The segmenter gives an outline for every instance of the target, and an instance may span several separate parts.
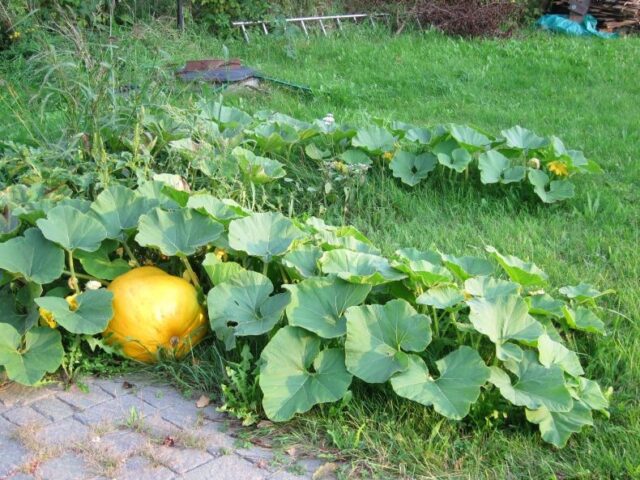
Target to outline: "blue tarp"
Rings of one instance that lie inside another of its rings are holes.
[[[543,29],[575,36],[596,36],[602,38],[613,38],[618,37],[618,33],[611,33],[601,32],[597,30],[597,19],[590,15],[586,15],[581,23],[574,22],[564,15],[549,14],[543,16],[538,20],[537,25]]]

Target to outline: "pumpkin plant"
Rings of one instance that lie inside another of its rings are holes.
[[[120,345],[120,353],[145,362],[153,360],[162,349],[181,357],[207,334],[207,322],[222,347],[229,350],[253,348],[258,364],[263,413],[273,421],[285,421],[322,403],[342,400],[354,382],[374,384],[389,383],[394,394],[430,408],[454,422],[467,417],[475,404],[495,401],[500,409],[524,408],[527,420],[538,425],[543,439],[561,448],[572,434],[593,423],[593,411],[607,414],[608,398],[596,381],[585,376],[585,358],[571,349],[567,339],[607,332],[596,300],[608,293],[585,283],[553,289],[545,272],[533,263],[487,247],[488,257],[461,257],[405,247],[386,257],[364,234],[351,226],[333,227],[312,216],[304,221],[273,212],[252,212],[227,199],[219,199],[206,192],[187,193],[162,176],[135,189],[114,185],[101,192],[94,200],[68,199],[58,202],[16,197],[10,206],[21,225],[0,247],[2,322],[0,326],[0,363],[11,380],[33,386],[61,366],[67,346],[85,340],[105,346]],[[464,127],[446,129],[441,141],[477,153],[493,142],[488,136]],[[502,132],[513,147],[541,144],[534,136]],[[98,289],[82,288],[85,281],[97,282]],[[430,137],[423,132],[411,134],[421,142]],[[378,130],[372,129],[357,141],[363,143]],[[43,309],[50,320],[39,325]],[[139,266],[143,259],[161,266]],[[453,164],[463,158],[457,154],[451,157]],[[376,143],[378,150],[390,143]]]

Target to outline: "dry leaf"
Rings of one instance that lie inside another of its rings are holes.
[[[162,445],[165,446],[170,447],[174,447],[175,445],[175,441],[174,437],[170,436],[166,436],[163,441]]]
[[[273,426],[274,425],[273,422],[266,420],[262,420],[257,424],[257,428],[269,428]]]
[[[266,460],[262,459],[260,459],[256,464],[257,467],[261,469],[266,469],[268,468],[268,464]]]
[[[297,451],[296,447],[291,447],[288,449],[284,451],[290,456],[295,457],[297,453]]]
[[[127,381],[124,381],[122,385],[123,388],[126,389],[131,389],[135,387],[135,385]]]
[[[199,399],[196,402],[196,407],[199,408],[204,408],[210,404],[210,399],[209,397],[205,395],[201,395]]]
[[[322,465],[314,472],[312,476],[312,480],[322,480],[327,478],[331,476],[335,473],[339,466],[335,463],[330,462]]]

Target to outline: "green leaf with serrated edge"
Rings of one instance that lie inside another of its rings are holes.
[[[437,159],[433,154],[429,153],[416,154],[403,151],[397,151],[394,156],[389,166],[392,171],[395,178],[399,178],[402,182],[410,186],[415,186],[423,179],[427,177],[435,168],[437,163]]]
[[[417,258],[413,260],[409,260],[405,258],[401,261],[394,261],[391,263],[392,267],[402,272],[407,274],[412,281],[422,283],[428,286],[451,281],[452,277],[451,273],[445,267],[440,264],[435,264],[427,260]]]
[[[162,193],[166,196],[171,199],[181,208],[186,207],[190,195],[189,191],[184,190],[175,188],[169,183],[165,183],[162,188]],[[181,179],[181,177],[177,175],[171,175],[173,176]],[[158,175],[156,175],[153,177],[157,179]]]
[[[361,285],[349,283],[335,277],[313,277],[294,285],[284,285],[285,288],[291,292],[291,300],[286,310],[289,325],[301,327],[314,333],[323,338],[335,338],[346,334],[346,319],[344,315],[347,308],[358,305],[364,302],[371,290],[371,285]]]
[[[201,264],[208,276],[214,286],[219,284],[225,282],[238,273],[246,271],[241,265],[235,262],[224,262],[217,257],[215,253],[207,253]]]
[[[576,353],[568,349],[561,343],[553,340],[545,333],[539,337],[538,341],[539,359],[540,363],[546,367],[557,365],[566,372],[575,377],[583,375],[584,371],[581,366],[579,359]]]
[[[441,265],[442,263],[440,256],[438,253],[431,251],[423,251],[413,248],[403,248],[395,251],[395,254],[400,257],[403,261],[408,262],[415,261],[413,262],[423,261],[428,262],[436,266]]]
[[[22,346],[22,338],[16,329],[7,324],[0,323],[0,363],[4,368],[9,379],[21,384],[31,386],[37,384],[47,372],[52,373],[56,371],[61,364],[64,354],[60,333],[56,330],[45,327],[34,327],[26,333],[24,339],[24,346]]]
[[[262,365],[259,378],[260,387],[263,393],[263,407],[268,418],[273,421],[285,421],[290,419],[297,413],[304,413],[317,404],[336,401],[344,397],[351,383],[352,377],[345,367],[344,350],[336,348],[320,351],[321,341],[318,337],[300,328],[288,326],[280,329],[265,347],[261,355]]]
[[[450,134],[460,145],[476,150],[483,149],[491,144],[491,140],[487,136],[468,126],[451,124],[447,127]]]
[[[508,281],[493,277],[481,276],[467,279],[464,283],[465,291],[471,295],[477,297],[482,297],[491,298],[499,296],[517,294],[519,293],[520,287],[518,284]]]
[[[190,197],[187,203],[187,207],[195,210],[200,213],[208,215],[220,223],[227,224],[232,220],[248,216],[251,212],[247,211],[233,200],[229,199],[219,199],[209,194],[198,194]]]
[[[479,162],[478,167],[481,173],[481,180],[483,184],[491,184],[498,183],[507,184],[522,181],[526,175],[526,168],[522,166],[511,166],[511,161],[499,152],[495,150],[491,150],[481,154],[478,160]]]
[[[106,328],[113,315],[112,300],[113,302],[113,293],[104,289],[97,290],[88,290],[76,296],[76,301],[78,305],[77,309],[71,310],[69,305],[65,299],[57,297],[42,297],[35,299],[36,304],[40,307],[52,313],[55,321],[68,331],[72,333],[92,335],[103,332]]]
[[[136,191],[148,201],[149,209],[159,207],[170,210],[179,208],[178,203],[168,196],[164,191],[165,183],[160,181],[148,181],[141,184]]]
[[[567,323],[572,329],[600,334],[606,337],[605,325],[589,308],[579,307],[575,310],[567,306],[566,305],[563,309],[564,317]]]
[[[356,135],[352,140],[352,145],[363,149],[373,154],[381,154],[381,153],[393,150],[395,139],[396,138],[385,129],[374,125],[369,125],[369,126],[359,129]]]
[[[28,281],[43,284],[51,283],[62,275],[64,268],[64,251],[54,244],[46,239],[38,229],[32,228],[25,231],[23,236],[17,237],[0,244],[0,269],[23,276]]]
[[[131,270],[131,266],[123,258],[117,258],[112,260],[108,257],[115,249],[115,245],[109,245],[108,242],[104,242],[99,249],[94,252],[89,252],[77,251],[75,257],[79,260],[85,271],[88,274],[102,280],[112,280],[125,273]]]
[[[481,173],[481,182],[484,184],[488,184],[499,183],[502,177],[502,174],[506,169],[510,167],[510,160],[499,152],[495,150],[490,150],[481,154],[478,159],[478,167]]]
[[[580,432],[584,426],[592,426],[593,423],[591,410],[582,402],[578,401],[574,401],[572,409],[567,412],[552,412],[543,407],[536,410],[526,410],[526,417],[528,421],[535,424],[539,424],[539,428],[543,439],[547,442],[559,448],[563,448],[572,434]]]
[[[431,288],[422,294],[416,299],[416,303],[431,306],[443,310],[451,308],[463,302],[465,298],[460,289],[454,286],[443,285]]]
[[[542,148],[549,144],[548,140],[535,134],[534,132],[519,126],[515,126],[507,130],[502,130],[501,135],[505,138],[507,147],[519,149],[530,150]]]
[[[234,250],[243,251],[250,255],[259,257],[265,262],[270,262],[272,258],[286,253],[289,249],[294,240],[301,238],[303,234],[293,223],[290,219],[277,212],[257,213],[245,218],[232,221],[229,226],[229,244]]]
[[[357,235],[352,235],[347,232],[337,230],[323,230],[317,231],[314,235],[320,247],[325,250],[340,249],[346,249],[358,252],[366,253],[374,255],[378,255],[381,253],[379,249],[371,244],[368,240],[364,241],[360,239],[361,237]]]
[[[452,151],[450,155],[442,153],[437,154],[438,162],[442,165],[452,169],[460,173],[464,171],[473,159],[467,150],[461,148],[457,148]]]
[[[57,206],[50,210],[45,219],[39,219],[36,223],[45,238],[60,245],[67,250],[72,251],[78,249],[90,252],[97,250],[100,246],[101,242],[107,237],[107,233],[104,227],[97,219],[74,208],[69,206]]]
[[[469,412],[471,405],[476,402],[480,394],[480,390],[489,378],[490,370],[484,363],[477,351],[467,346],[462,346],[436,362],[440,377],[434,380],[431,376],[424,361],[418,355],[409,355],[409,367],[405,371],[395,374],[391,379],[391,384],[396,394],[427,406],[433,405],[435,410],[443,416],[456,420],[464,418]]]
[[[0,291],[0,312],[2,312],[1,323],[10,325],[14,328],[21,334],[25,332],[25,316],[19,314],[16,310],[16,301],[13,292],[4,289]]]
[[[335,274],[344,280],[354,283],[377,285],[404,279],[406,275],[392,268],[387,259],[380,256],[343,249],[336,249],[324,253],[320,260],[321,270],[326,274]]]
[[[532,314],[550,316],[557,318],[561,318],[564,314],[562,309],[565,304],[560,300],[555,299],[546,293],[545,294],[535,295],[525,298],[529,304],[529,312]]]
[[[516,406],[524,406],[533,410],[543,407],[555,412],[567,412],[571,410],[573,403],[570,393],[565,384],[564,375],[561,369],[555,365],[549,368],[543,366],[537,362],[535,353],[526,351],[521,362],[511,361],[505,362],[504,366],[518,378],[513,384],[508,374],[498,367],[491,367],[491,375],[489,381],[499,389],[502,396]]]
[[[498,357],[502,360],[506,359],[499,348],[509,340],[516,340],[534,343],[544,332],[543,326],[528,314],[528,307],[525,301],[517,295],[512,294],[493,297],[481,297],[470,299],[467,303],[470,308],[469,319],[477,331],[487,336],[496,344]]]
[[[0,213],[0,241],[4,241],[11,238],[17,234],[20,229],[21,223],[20,219],[14,215],[11,211],[8,210],[3,214]]]
[[[319,273],[318,263],[323,253],[321,249],[314,245],[303,245],[289,251],[282,259],[282,264],[287,268],[289,272],[297,278],[302,279],[317,276]]]
[[[217,285],[209,291],[207,298],[208,311],[211,327],[230,351],[235,345],[235,337],[240,336],[255,336],[269,332],[280,321],[291,296],[288,292],[271,296],[274,289],[272,282],[264,275],[251,271],[236,272],[226,281]]]
[[[347,321],[347,336],[345,344],[347,370],[368,383],[384,383],[395,373],[406,370],[408,366],[408,355],[404,352],[422,352],[431,341],[431,320],[427,315],[418,314],[408,302],[397,299],[390,301],[384,305],[370,305],[351,307],[345,313]]]
[[[544,203],[553,203],[573,198],[575,194],[575,187],[569,180],[556,180],[550,181],[549,176],[541,170],[531,169],[529,171],[528,178],[530,182],[534,187],[534,191]]]
[[[482,258],[469,256],[458,257],[440,253],[441,258],[446,268],[447,268],[457,277],[462,280],[465,280],[474,276],[484,276],[491,275],[494,271],[494,266],[488,261]]]
[[[512,280],[526,287],[533,286],[545,285],[548,279],[548,275],[534,264],[525,262],[517,257],[509,255],[503,255],[490,245],[486,247],[487,252],[492,253],[498,262]]]
[[[251,123],[252,117],[246,113],[234,107],[227,107],[217,102],[209,103],[202,99],[198,104],[200,111],[200,116],[207,119],[216,121],[227,128],[235,128],[245,126]]]
[[[578,379],[579,381],[579,396],[580,400],[593,410],[601,411],[603,413],[608,417],[609,400],[604,395],[598,383],[592,380],[582,377]]]
[[[209,217],[190,209],[184,209],[167,211],[157,208],[147,214],[140,216],[138,232],[135,238],[136,242],[141,246],[157,248],[166,256],[184,256],[193,255],[197,249],[218,239],[224,229],[222,225]]]
[[[431,133],[428,129],[424,128],[415,127],[410,129],[406,131],[406,133],[404,137],[407,141],[416,143],[424,145],[428,145],[431,140]]]
[[[275,160],[268,158],[254,155],[252,152],[241,147],[235,147],[231,154],[237,159],[238,164],[246,179],[255,184],[264,184],[273,181],[286,175],[283,164]]]
[[[364,164],[365,165],[372,165],[372,160],[366,153],[361,150],[353,149],[348,149],[340,154],[338,157],[339,158],[346,163],[352,165]]]
[[[566,286],[559,289],[560,293],[570,299],[575,299],[580,302],[596,298],[614,292],[611,290],[601,292],[591,285],[587,283],[582,282],[575,286]]]
[[[107,237],[112,239],[121,238],[124,231],[134,229],[138,224],[139,217],[150,210],[150,202],[144,197],[137,192],[120,185],[112,185],[101,192],[91,206],[91,210],[107,231]]]
[[[330,156],[331,152],[328,150],[323,150],[318,147],[315,143],[309,143],[305,148],[305,154],[310,158],[314,160],[321,160],[326,158]]]

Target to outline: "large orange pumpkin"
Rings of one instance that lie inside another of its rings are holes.
[[[182,278],[170,275],[158,268],[146,266],[134,269],[116,278],[107,288],[114,294],[113,303],[114,316],[103,334],[108,344],[119,344],[127,357],[150,364],[157,360],[159,349],[171,352],[178,358],[182,357],[206,335],[208,324],[204,311],[198,301],[196,289],[188,282]]]

